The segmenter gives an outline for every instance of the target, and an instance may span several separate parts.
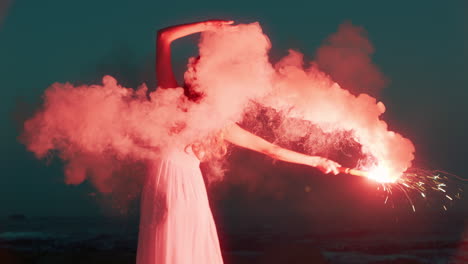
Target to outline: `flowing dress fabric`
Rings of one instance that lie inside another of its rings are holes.
[[[210,209],[205,185],[199,167],[199,162],[195,155],[176,150],[155,161],[150,166],[147,180],[142,193],[137,258],[137,264],[223,264],[215,223]]]

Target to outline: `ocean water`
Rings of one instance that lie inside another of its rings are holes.
[[[468,239],[456,233],[452,234],[442,231],[438,234],[432,233],[423,233],[399,235],[382,232],[332,233],[298,234],[293,235],[283,231],[279,232],[269,228],[243,229],[220,231],[221,237],[229,239],[229,247],[224,249],[223,253],[238,258],[253,259],[264,254],[264,248],[279,241],[286,241],[290,244],[297,244],[304,248],[320,248],[321,253],[330,263],[343,264],[402,263],[468,263]],[[77,252],[85,250],[122,252],[122,254],[132,254],[136,252],[138,229],[138,221],[134,221],[97,218],[59,218],[38,218],[22,220],[1,220],[0,225],[0,248],[6,248],[21,251],[48,252]]]

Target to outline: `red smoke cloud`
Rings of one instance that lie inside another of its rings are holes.
[[[414,157],[414,146],[409,140],[394,132],[387,130],[387,124],[379,118],[385,110],[385,105],[367,94],[354,95],[342,88],[327,75],[318,69],[312,61],[309,68],[303,68],[302,54],[292,51],[288,55],[275,65],[276,73],[273,92],[264,102],[268,105],[282,110],[290,116],[307,120],[317,125],[325,132],[335,132],[348,131],[352,133],[346,133],[352,140],[362,144],[362,152],[369,156],[360,163],[362,169],[369,169],[378,165],[387,169],[393,179],[409,168]],[[284,137],[288,138],[290,133],[306,136],[308,131],[298,126],[287,130],[283,129]],[[315,148],[314,143],[309,143],[310,148]],[[309,142],[318,142],[315,138]],[[337,140],[344,140],[340,136]]]
[[[371,56],[374,52],[374,48],[370,41],[367,39],[366,32],[362,27],[355,26],[350,23],[344,23],[339,28],[337,32],[331,35],[317,51],[316,56],[316,62],[321,70],[328,74],[343,88],[349,90],[352,94],[357,95],[361,93],[366,93],[376,97],[380,91],[387,83],[386,79],[376,66],[372,63]]]
[[[185,99],[182,88],[172,89],[158,89],[150,94],[150,101],[146,96],[147,88],[143,85],[136,90],[120,86],[114,78],[105,75],[102,85],[76,86],[69,84],[55,84],[48,88],[44,95],[44,107],[25,123],[22,138],[28,149],[41,158],[54,149],[66,164],[66,183],[79,184],[89,177],[101,191],[112,191],[112,176],[119,170],[123,161],[145,161],[153,159],[168,149],[175,147],[182,148],[196,140],[202,139],[211,132],[220,129],[228,123],[240,121],[245,111],[256,111],[249,102],[253,101],[275,108],[286,116],[306,120],[317,125],[326,132],[347,131],[351,133],[335,133],[341,135],[348,135],[362,146],[362,151],[370,157],[362,162],[362,167],[385,166],[397,176],[409,167],[413,158],[414,148],[410,141],[398,134],[387,130],[387,124],[379,118],[385,110],[384,104],[366,94],[356,96],[344,89],[314,65],[304,68],[301,54],[293,51],[274,66],[269,63],[268,52],[271,45],[258,24],[240,25],[202,34],[199,60],[192,59],[185,76],[186,82],[205,95],[198,103]],[[369,43],[363,52],[368,58],[359,60],[356,55],[337,63],[338,58],[333,57],[331,64],[324,64],[327,56],[319,56],[317,65],[328,65],[338,73],[338,65],[352,64],[356,72],[365,72],[365,78],[361,79],[356,75],[348,81],[354,85],[366,84],[366,89],[374,85],[374,80],[381,80],[381,74],[370,66],[368,55],[373,51]],[[275,136],[294,141],[299,135],[307,135],[307,126],[277,130]],[[329,40],[335,45],[350,38],[353,28],[346,25],[343,39],[337,34]],[[311,138],[307,145],[313,149],[322,141]],[[364,38],[355,43],[368,43]],[[322,50],[318,54],[328,54]]]

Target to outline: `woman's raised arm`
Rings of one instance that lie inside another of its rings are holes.
[[[224,130],[224,139],[235,145],[265,154],[275,159],[293,163],[301,164],[315,167],[325,173],[333,172],[335,174],[339,174],[338,167],[342,166],[335,162],[319,156],[310,156],[286,149],[282,148],[267,141],[243,129],[236,124],[228,125]]]
[[[157,34],[156,49],[156,77],[158,82],[158,86],[162,88],[174,88],[179,86],[176,80],[172,69],[171,58],[171,50],[170,46],[173,41],[179,38],[192,34],[208,30],[213,30],[222,26],[232,24],[234,21],[216,20],[210,20],[206,21],[179,25],[169,27],[159,30]]]

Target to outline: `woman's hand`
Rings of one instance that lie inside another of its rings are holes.
[[[336,162],[333,161],[325,158],[316,156],[312,156],[311,159],[310,166],[318,168],[321,171],[326,174],[331,173],[335,174],[335,175],[339,174],[339,170],[337,169],[342,166]]]
[[[223,27],[228,26],[235,22],[231,20],[207,20],[205,21],[197,22],[186,24],[175,25],[158,30],[158,43],[163,42],[169,44],[175,40],[188,35],[205,31],[212,31],[217,30]]]
[[[235,22],[231,20],[218,20],[212,19],[214,20],[209,20],[201,22],[204,28],[204,30],[209,31],[213,31],[221,28],[227,26],[231,25]]]

